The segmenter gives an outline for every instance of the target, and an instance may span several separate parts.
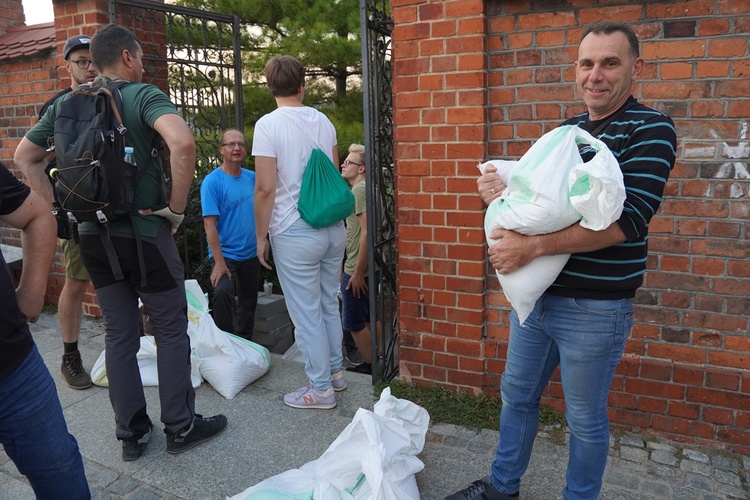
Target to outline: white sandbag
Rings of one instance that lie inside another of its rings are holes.
[[[545,234],[561,230],[579,221],[583,227],[594,230],[602,230],[618,219],[622,212],[625,195],[622,173],[616,160],[606,145],[579,127],[568,125],[559,127],[541,137],[518,162],[494,160],[478,165],[481,172],[490,164],[496,167],[506,188],[501,197],[490,203],[485,216],[485,231],[488,244],[497,243],[489,236],[495,228],[512,230],[525,235]],[[538,299],[554,281],[565,266],[570,253],[539,257],[516,271],[502,275],[497,273],[503,291],[518,315],[520,323],[524,323]],[[597,152],[592,160],[584,164],[577,148],[578,143],[589,144]]]
[[[270,353],[265,347],[219,329],[208,311],[208,303],[206,295],[202,290],[196,280],[185,280],[188,306],[188,333],[193,351],[200,361],[200,375],[218,392],[227,399],[231,399],[245,387],[265,374],[270,366]]]
[[[137,355],[137,360],[142,383],[143,387],[150,386],[158,386],[157,351],[155,340],[153,336],[146,335],[140,337],[140,346]],[[92,381],[96,386],[108,387],[108,381],[105,363],[106,350],[103,350],[92,368],[91,375]],[[191,351],[191,382],[193,387],[196,388],[200,386],[202,382],[199,366],[200,361]]]
[[[270,354],[265,347],[221,330],[216,326],[211,316],[207,314],[201,318],[196,330],[194,350],[200,361],[200,372],[204,379],[218,392],[227,399],[231,399],[245,387],[265,374],[270,366]]]
[[[359,409],[353,420],[321,456],[297,469],[292,469],[267,479],[234,496],[230,500],[308,499],[321,500],[355,499],[360,500],[419,500],[419,493],[414,475],[423,469],[423,464],[416,456],[422,449],[429,422],[429,416],[425,409],[411,402],[393,397],[386,387],[373,411]]]

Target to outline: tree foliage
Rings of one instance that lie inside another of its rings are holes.
[[[242,27],[243,98],[246,131],[251,138],[253,125],[263,115],[275,109],[275,101],[264,85],[263,69],[269,58],[275,55],[288,54],[298,58],[305,67],[308,77],[304,103],[322,111],[330,118],[337,130],[341,158],[346,156],[349,144],[364,141],[361,48],[359,0],[178,0],[177,4],[198,9],[238,16]],[[223,36],[215,41],[224,47],[231,46]],[[252,169],[252,157],[247,159]]]
[[[333,82],[336,95],[346,95],[349,77],[361,74],[361,61],[359,0],[178,0],[180,5],[216,12],[237,15],[245,29],[243,40],[243,66],[245,71],[256,78],[260,76],[266,61],[273,55],[288,54],[297,57],[308,70],[308,74],[313,78],[323,78]]]

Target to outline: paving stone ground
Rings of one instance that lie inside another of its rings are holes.
[[[62,350],[56,315],[45,314],[32,328],[38,346],[55,380],[70,431],[77,437],[83,455],[88,479],[95,499],[159,500],[221,500],[241,492],[262,480],[318,458],[348,424],[359,407],[371,409],[376,402],[368,376],[346,372],[348,389],[337,395],[338,407],[334,410],[294,410],[282,404],[282,395],[306,383],[302,365],[273,354],[270,372],[228,401],[205,382],[197,391],[197,411],[206,415],[225,413],[229,419],[229,428],[221,437],[176,457],[166,453],[164,433],[156,432],[144,456],[134,462],[122,462],[119,443],[114,439],[114,419],[105,388],[96,387],[76,392],[62,383],[59,373]],[[613,437],[600,500],[750,500],[750,457],[626,433],[616,433]],[[490,430],[476,431],[452,425],[433,423],[428,431],[425,448],[419,457],[424,463],[424,470],[416,476],[422,499],[438,500],[489,472],[499,432]],[[549,429],[539,432],[529,468],[522,481],[521,500],[560,499],[567,460],[567,436],[563,430]],[[25,500],[34,498],[32,489],[0,448],[0,500]],[[84,320],[80,344],[85,366],[90,369],[104,347],[102,321]],[[150,416],[158,422],[159,405],[156,387],[145,388]]]

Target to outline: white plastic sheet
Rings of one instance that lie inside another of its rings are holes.
[[[512,230],[525,235],[545,234],[561,230],[579,221],[582,226],[592,230],[604,230],[620,217],[625,199],[625,192],[622,174],[617,161],[606,145],[579,127],[569,125],[559,127],[541,137],[518,162],[494,160],[478,165],[481,172],[489,164],[496,167],[506,188],[501,197],[490,203],[485,216],[485,233],[489,245],[496,243],[489,235],[496,228]],[[511,273],[498,275],[503,291],[518,315],[520,323],[524,323],[538,299],[554,281],[565,265],[571,254],[559,254],[537,258],[527,265]],[[592,160],[584,164],[576,146],[580,143],[589,144],[597,152]]]
[[[292,469],[267,479],[234,496],[229,500],[341,500],[395,500],[416,500],[420,498],[414,474],[423,469],[423,463],[415,456],[422,451],[429,422],[429,415],[425,409],[411,402],[393,397],[387,387],[372,411],[359,408],[352,421],[321,456],[297,469]]]

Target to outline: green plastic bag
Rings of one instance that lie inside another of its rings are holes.
[[[330,160],[320,148],[313,148],[311,156],[303,176],[298,204],[298,210],[303,220],[315,229],[330,226],[348,217],[354,210],[355,200],[350,187]]]

